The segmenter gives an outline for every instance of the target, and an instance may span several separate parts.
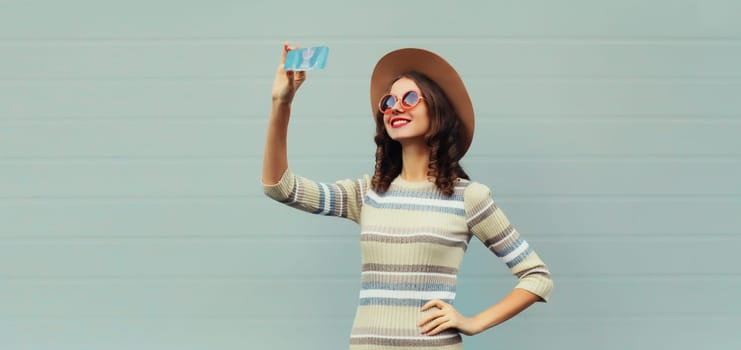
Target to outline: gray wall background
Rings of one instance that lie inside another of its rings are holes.
[[[268,200],[260,191],[260,167],[272,80],[282,42],[331,46],[327,70],[312,73],[296,100],[290,134],[290,166],[298,173],[324,182],[373,172],[373,130],[367,98],[369,75],[377,59],[389,50],[410,45],[438,51],[458,68],[467,83],[477,110],[476,138],[463,164],[475,179],[490,186],[500,206],[551,267],[557,285],[551,303],[536,305],[514,320],[464,341],[468,349],[739,349],[741,316],[739,258],[741,247],[741,2],[729,0],[485,1],[270,2],[266,1],[4,1],[0,1],[0,349],[346,349],[360,283],[358,231],[353,223],[301,213]],[[497,258],[474,241],[464,261],[456,306],[469,317],[499,300],[516,282]]]

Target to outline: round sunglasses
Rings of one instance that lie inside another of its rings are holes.
[[[418,92],[411,90],[403,94],[402,98],[400,99],[396,96],[391,94],[387,94],[382,97],[379,102],[379,110],[384,114],[390,114],[397,102],[400,102],[400,105],[403,111],[408,111],[412,109],[418,105],[420,101],[424,99]]]

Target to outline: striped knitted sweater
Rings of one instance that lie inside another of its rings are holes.
[[[293,174],[287,169],[278,184],[264,186],[265,193],[275,200],[310,213],[347,218],[359,223],[362,258],[361,288],[358,306],[350,338],[350,350],[415,349],[462,350],[462,338],[456,330],[449,330],[433,336],[421,334],[417,322],[434,309],[421,312],[420,308],[429,300],[440,299],[452,305],[455,297],[458,270],[472,236],[476,237],[506,264],[519,281],[515,287],[527,290],[547,301],[552,287],[552,281],[547,267],[530,246],[510,224],[503,212],[495,205],[489,190],[485,185],[460,179],[456,185],[454,194],[449,197],[440,192],[432,182],[409,182],[399,178],[394,180],[385,194],[379,194],[370,189],[368,176],[355,180],[344,180],[333,183],[319,183]]]

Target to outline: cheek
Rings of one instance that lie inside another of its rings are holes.
[[[390,114],[384,114],[380,119],[380,123],[385,127],[387,124],[391,116]]]
[[[376,126],[378,127],[382,127],[383,129],[387,129],[387,116],[383,116],[381,117],[377,117],[376,120]]]
[[[431,121],[428,114],[426,110],[424,110],[419,113],[417,118],[419,123],[417,123],[425,128],[425,129],[429,129],[431,125]]]

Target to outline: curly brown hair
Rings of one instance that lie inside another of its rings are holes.
[[[461,151],[465,146],[465,138],[461,136],[462,126],[459,118],[449,99],[438,84],[425,75],[414,71],[409,71],[398,76],[389,84],[388,91],[393,83],[402,78],[407,78],[415,82],[420,89],[425,102],[427,106],[430,119],[430,127],[425,136],[426,144],[430,148],[430,152],[427,175],[435,178],[435,186],[447,196],[452,196],[457,178],[470,179],[459,163],[463,155]],[[379,193],[385,193],[394,179],[402,172],[402,145],[388,135],[383,120],[383,113],[377,111],[375,116],[376,126],[376,133],[374,140],[377,146],[375,157],[375,171],[371,183],[373,190]]]

